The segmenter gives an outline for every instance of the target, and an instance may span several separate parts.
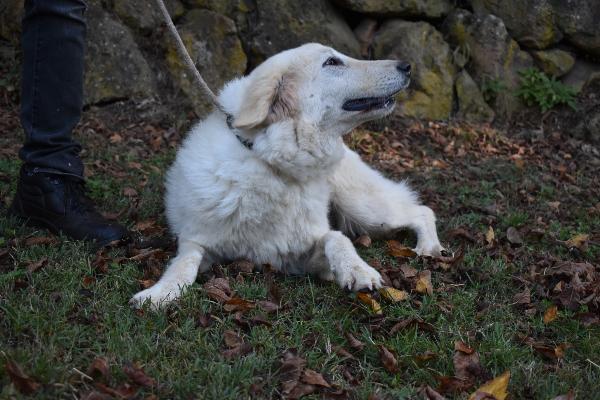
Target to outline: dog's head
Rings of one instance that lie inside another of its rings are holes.
[[[410,79],[410,63],[389,60],[375,61],[364,61],[351,58],[323,45],[311,43],[278,54],[268,59],[254,70],[247,78],[247,84],[234,115],[233,127],[245,130],[252,130],[290,119],[314,126],[320,130],[338,134],[344,134],[363,122],[385,116],[393,110],[395,103],[395,95],[408,86]]]

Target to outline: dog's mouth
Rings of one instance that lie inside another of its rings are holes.
[[[388,109],[394,106],[395,102],[395,95],[403,89],[400,89],[386,96],[376,97],[368,97],[352,99],[348,100],[342,105],[342,109],[346,111],[353,112],[367,112],[380,109]]]

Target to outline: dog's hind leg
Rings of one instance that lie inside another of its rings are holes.
[[[387,179],[364,163],[356,153],[346,148],[346,154],[330,180],[333,189],[332,198],[332,209],[334,218],[343,232],[350,235],[355,235],[364,233],[380,235],[388,233],[401,228],[410,228],[416,232],[418,239],[415,250],[418,254],[439,256],[443,249],[438,238],[435,223],[435,215],[430,208],[422,205],[418,202],[416,194],[403,182],[398,183]]]
[[[356,291],[363,289],[375,289],[381,287],[382,283],[381,276],[377,271],[360,258],[355,249],[351,241],[339,231],[329,231],[323,236],[318,245],[311,261],[315,272],[321,279],[328,280],[335,280],[341,287]]]
[[[204,248],[197,243],[189,240],[180,240],[178,247],[178,252],[176,257],[171,260],[166,270],[155,285],[134,295],[129,304],[140,307],[146,300],[150,301],[153,308],[157,308],[178,298],[186,287],[190,285],[195,281],[199,268],[206,269],[209,267],[208,263],[203,261],[205,253]]]

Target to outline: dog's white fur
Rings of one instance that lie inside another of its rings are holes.
[[[213,263],[245,258],[259,265],[268,263],[277,270],[293,274],[314,274],[325,280],[335,280],[340,286],[354,290],[379,288],[382,283],[380,274],[361,259],[346,234],[366,233],[383,234],[405,227],[414,228],[418,237],[416,253],[436,256],[443,250],[437,237],[434,214],[431,209],[418,203],[416,196],[405,183],[393,183],[362,162],[358,155],[343,145],[342,136],[364,121],[384,116],[392,111],[393,103],[372,110],[346,111],[342,107],[347,100],[369,97],[389,97],[408,85],[408,75],[397,69],[398,61],[361,61],[352,59],[322,45],[308,44],[276,55],[259,66],[248,76],[228,82],[218,99],[234,117],[235,131],[229,129],[223,115],[216,111],[194,127],[180,149],[167,178],[166,210],[170,226],[178,239],[178,252],[159,281],[152,287],[136,294],[131,301],[138,305],[149,299],[154,307],[178,298],[184,288],[195,281],[198,271],[205,272]],[[339,222],[341,231],[331,229],[328,217],[330,210]],[[248,150],[236,137],[236,133],[255,144]]]

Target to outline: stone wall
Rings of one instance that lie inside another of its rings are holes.
[[[471,121],[486,122],[511,115],[522,106],[514,94],[519,83],[519,71],[533,65],[579,89],[600,73],[600,0],[228,0],[166,0],[167,6],[193,59],[210,86],[216,89],[229,79],[246,73],[267,57],[279,51],[311,41],[327,44],[351,56],[367,58],[396,58],[409,61],[414,65],[413,82],[397,110],[400,115],[425,119],[463,118]],[[202,113],[210,108],[193,87],[155,8],[150,0],[89,0],[89,21],[85,87],[86,104],[101,104],[120,99],[159,98],[163,100],[183,99]],[[13,44],[17,42],[19,26],[18,19],[24,0],[0,0],[0,38]],[[493,83],[503,88],[486,102],[483,93]]]

